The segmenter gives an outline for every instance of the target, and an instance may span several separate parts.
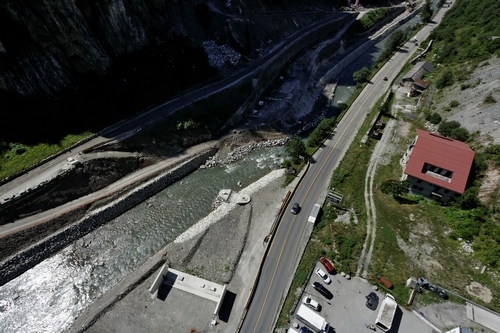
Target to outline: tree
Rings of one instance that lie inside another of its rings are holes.
[[[304,143],[300,137],[296,135],[294,135],[285,145],[285,150],[287,154],[291,156],[294,160],[298,160],[299,156],[300,155],[304,155],[306,148]]]
[[[324,118],[319,124],[316,129],[317,130],[318,130],[320,134],[324,139],[330,133],[333,128],[333,126],[335,118]]]
[[[332,130],[335,122],[335,117],[331,117],[333,118],[325,118],[319,123],[317,127],[310,135],[307,142],[307,146],[310,147],[314,147],[318,146],[325,140],[328,135]]]
[[[421,20],[423,24],[425,24],[431,21],[432,16],[433,12],[431,6],[430,0],[426,0],[425,4],[422,7],[420,15]]]
[[[363,68],[355,72],[354,71],[353,78],[357,83],[363,83],[368,81],[368,76],[369,78],[370,71],[367,67],[363,67]]]
[[[452,129],[453,130],[460,127],[461,126],[459,122],[455,121],[449,121],[447,122],[441,123],[440,127],[439,125],[438,131],[441,135],[449,137],[451,136]]]
[[[322,143],[323,139],[319,132],[320,131],[314,130],[309,136],[307,142],[307,146],[310,147],[316,147],[320,145]]]
[[[396,50],[399,45],[400,45],[404,42],[406,37],[403,31],[399,30],[397,30],[394,32],[389,36],[385,45],[385,49],[386,49],[391,53]]]

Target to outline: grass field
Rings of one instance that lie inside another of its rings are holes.
[[[42,143],[31,146],[16,144],[5,147],[4,152],[0,156],[0,179],[6,178],[11,176],[69,147],[81,140],[93,134],[93,133],[87,131],[79,134],[68,134],[57,144],[52,144]]]

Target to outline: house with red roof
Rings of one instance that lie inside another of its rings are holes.
[[[410,183],[410,191],[412,194],[425,196],[441,202],[445,202],[455,195],[461,195],[465,190],[475,155],[474,151],[463,142],[432,133],[423,130],[417,129],[417,136],[405,153],[401,161],[405,166],[403,180],[407,179]]]

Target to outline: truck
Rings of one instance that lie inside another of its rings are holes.
[[[315,223],[317,217],[320,211],[321,207],[322,206],[318,204],[314,204],[314,205],[309,216],[308,221],[308,222]]]
[[[324,333],[329,331],[330,326],[327,322],[324,317],[323,317],[313,310],[304,304],[301,304],[298,309],[296,313],[296,318],[303,322],[303,323],[307,325],[314,331],[318,333]]]
[[[393,295],[390,294],[386,294],[384,299],[381,304],[380,310],[376,319],[375,325],[384,332],[390,331],[392,324],[396,311],[397,307],[398,306],[395,299]]]

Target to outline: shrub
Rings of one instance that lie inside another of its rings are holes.
[[[474,165],[473,163],[474,170],[476,177],[479,175],[480,175],[485,171],[487,170],[488,166],[485,160],[486,160],[486,156],[485,155],[480,153],[476,153],[474,157]]]
[[[433,124],[439,124],[441,122],[442,118],[438,113],[435,112],[431,114],[429,112],[426,116],[425,119]]]
[[[338,106],[340,113],[341,113],[346,110],[347,110],[348,106],[346,103],[340,102],[339,104],[338,102]]]
[[[460,127],[461,126],[459,122],[455,121],[449,121],[447,122],[441,123],[441,124],[438,129],[438,132],[442,135],[450,137],[452,130],[453,130]]]
[[[493,161],[497,166],[500,165],[500,145],[494,145],[487,147],[484,154],[485,154],[485,159],[488,159]]]
[[[476,187],[471,187],[465,190],[465,191],[460,197],[458,201],[460,208],[466,210],[470,210],[481,206],[481,202],[479,198],[478,197],[478,188]],[[464,237],[462,238],[466,238],[468,237]]]
[[[388,195],[389,194],[391,194],[392,190],[392,189],[394,185],[397,181],[398,180],[390,179],[382,182],[381,187],[381,192]]]
[[[11,152],[15,155],[22,155],[23,153],[27,151],[27,147],[24,145],[20,143],[11,143],[10,146]]]
[[[486,104],[492,104],[496,103],[496,101],[494,97],[490,94],[485,97],[484,102]]]
[[[451,131],[450,136],[452,138],[463,142],[467,141],[469,137],[469,133],[465,128],[461,127],[457,128],[456,128]]]
[[[379,21],[383,19],[390,10],[389,8],[380,8],[368,12],[359,20],[364,30],[367,30],[372,27]]]
[[[404,194],[409,192],[408,191],[410,186],[410,184],[408,180],[403,180],[405,181],[399,181],[394,184],[392,188],[392,194],[394,198],[399,197]]]
[[[176,128],[177,126],[177,130],[181,130],[184,129],[184,130],[196,128],[200,125],[193,120],[194,119],[190,119],[183,122],[178,122]]]
[[[446,70],[442,75],[437,81],[436,83],[436,87],[439,89],[441,89],[447,86],[451,86],[454,82],[453,72],[450,70]]]
[[[465,90],[471,87],[471,84],[469,83],[465,84],[461,84],[460,88],[462,89],[460,90]]]
[[[455,100],[452,100],[449,105],[451,108],[455,108],[455,107],[459,106],[459,102]]]

